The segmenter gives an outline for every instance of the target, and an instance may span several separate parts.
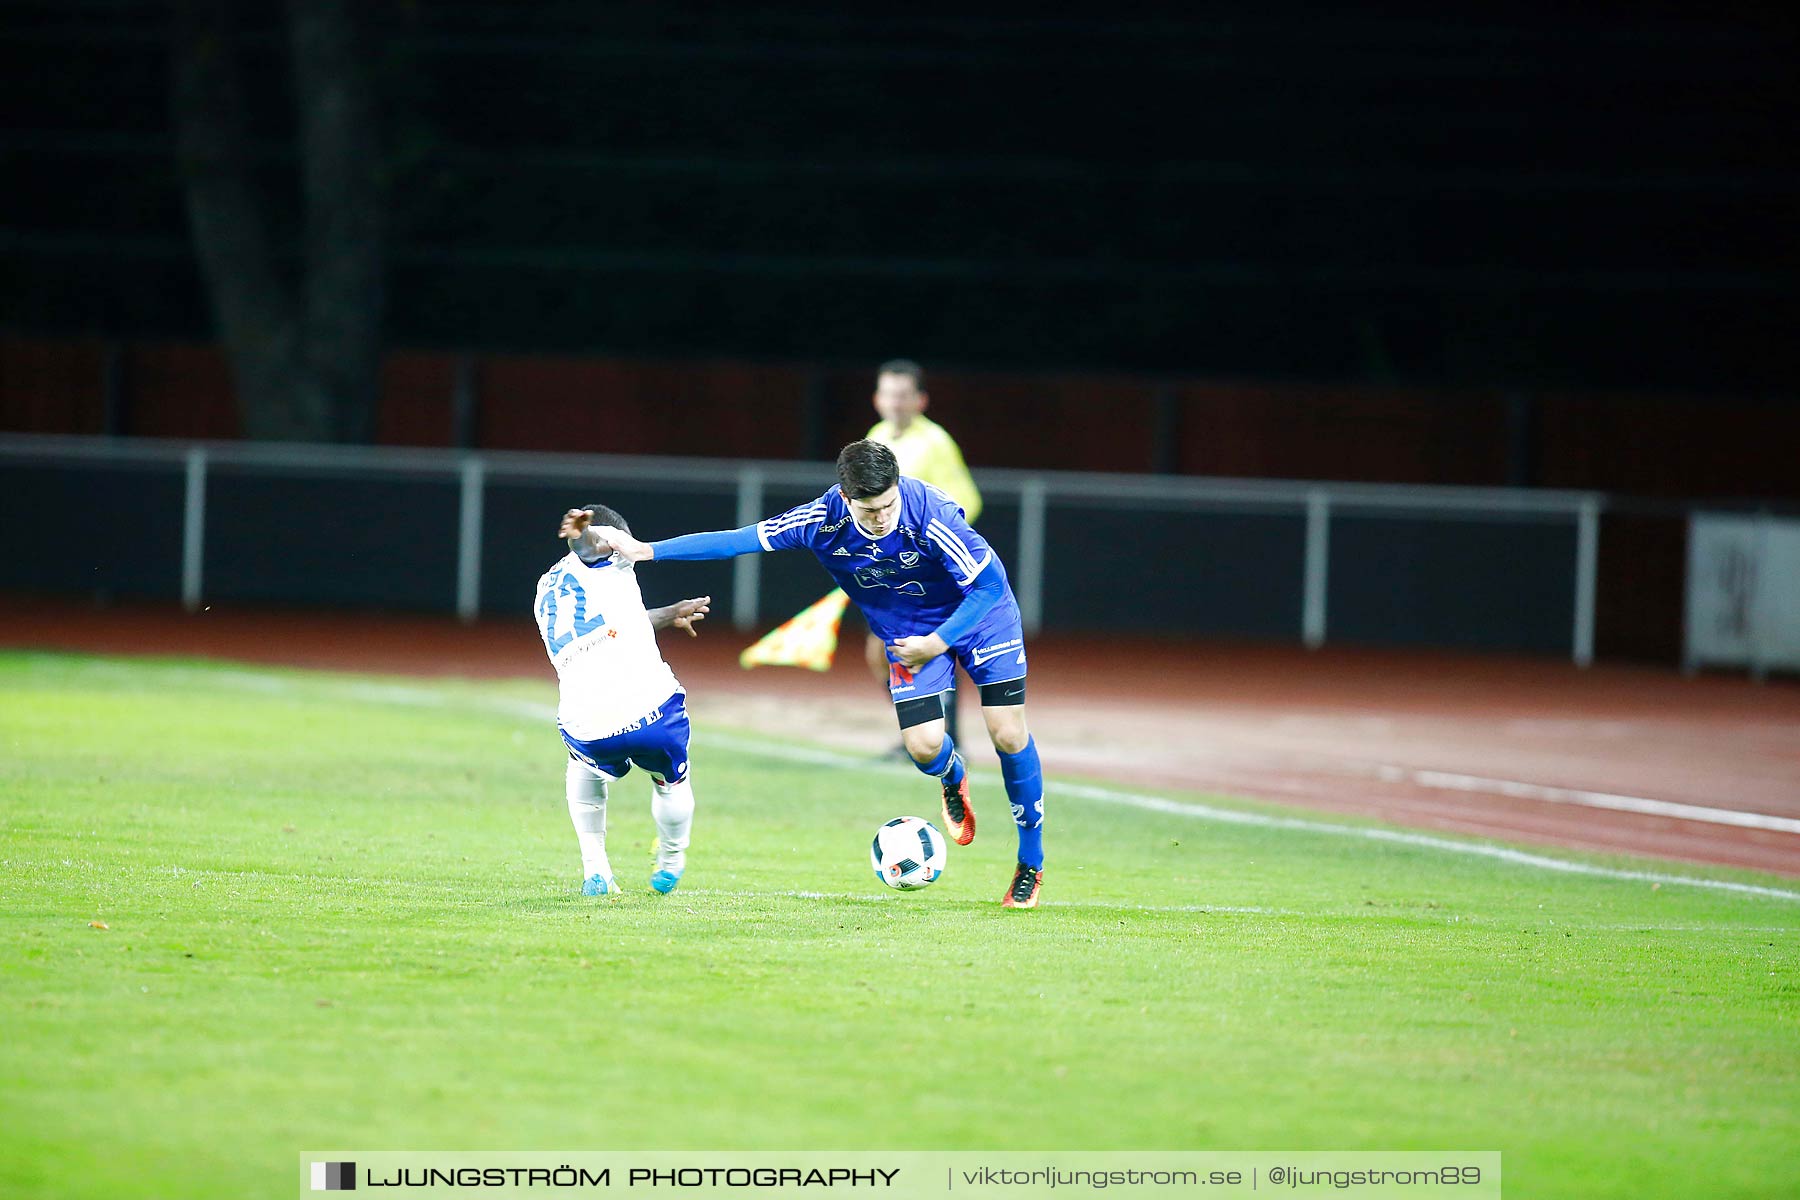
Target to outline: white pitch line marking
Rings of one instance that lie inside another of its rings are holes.
[[[1556,858],[1498,845],[1459,841],[1425,834],[1261,814],[1063,781],[1051,785],[1053,794],[1077,796],[1096,801],[1191,818],[1256,827],[1285,829],[1421,847],[1565,873],[1637,882],[1673,884],[1800,902],[1800,892],[1731,881],[1616,868]],[[794,747],[713,733],[705,739],[741,752],[816,765],[911,775],[915,772],[898,764],[873,763],[828,751]]]
[[[1375,768],[1376,777],[1389,782],[1407,782],[1432,789],[1504,795],[1508,797],[1730,826],[1800,834],[1800,819],[1579,789],[1575,789],[1432,770],[1413,769],[1384,764]]]
[[[1063,783],[1056,790],[1110,803],[1228,823],[1313,832],[1436,849],[1571,874],[1663,884],[1678,884],[1800,902],[1800,892],[1728,881],[1624,869],[1560,859],[1498,845],[1457,841],[1431,835],[1370,827],[1363,827],[1229,810],[1202,804],[1172,801],[1160,797],[1116,792],[1086,785]]]
[[[1247,812],[1070,782],[1058,782],[1053,791],[1112,804],[1221,823],[1292,830],[1421,847],[1565,873],[1628,881],[1678,885],[1800,902],[1800,892],[1732,881],[1615,868],[1555,858],[1498,845],[1459,841],[1417,833]],[[729,734],[706,733],[698,740],[742,752],[791,762],[909,776],[916,772],[898,764],[876,763],[831,751],[737,737]],[[455,703],[441,692],[401,685],[354,684],[330,689],[371,701],[448,708]],[[468,706],[522,718],[555,719],[554,707],[516,699],[470,697]],[[240,670],[218,673],[235,682],[271,692],[303,691],[281,678]]]

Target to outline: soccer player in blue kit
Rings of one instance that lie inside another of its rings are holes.
[[[971,843],[976,827],[964,762],[946,731],[942,699],[959,661],[980,690],[982,713],[996,751],[1018,834],[1017,863],[1003,906],[1036,908],[1043,876],[1043,784],[1038,752],[1024,720],[1026,657],[1019,610],[999,557],[964,518],[961,508],[942,491],[900,473],[892,451],[880,443],[864,439],[846,446],[836,460],[839,484],[814,501],[738,530],[689,534],[647,544],[616,528],[596,529],[627,562],[705,560],[780,549],[809,549],[860,609],[888,649],[890,690],[905,747],[919,770],[940,780],[946,831],[960,846]]]

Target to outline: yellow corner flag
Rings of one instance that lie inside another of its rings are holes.
[[[840,589],[834,589],[825,596],[773,630],[740,654],[740,665],[746,669],[761,665],[796,666],[821,672],[830,669],[837,645],[840,623],[848,602],[847,594]]]

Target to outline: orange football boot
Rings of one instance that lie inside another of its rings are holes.
[[[956,785],[945,783],[942,788],[943,800],[942,812],[948,836],[958,845],[965,846],[971,843],[975,835],[976,818],[969,801],[969,788],[968,775],[966,769],[962,780]]]
[[[1016,908],[1035,908],[1038,904],[1043,870],[1019,863],[1016,868],[1012,883],[1003,900],[1003,907]]]

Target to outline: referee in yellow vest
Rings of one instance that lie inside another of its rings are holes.
[[[922,369],[916,362],[899,358],[879,365],[873,405],[880,419],[865,436],[891,448],[902,475],[913,477],[942,490],[963,508],[966,519],[973,526],[982,510],[982,497],[972,478],[957,443],[943,427],[924,415],[929,403]],[[889,666],[883,641],[871,633],[867,638],[864,655],[886,698]],[[952,688],[945,696],[945,717],[950,738],[956,738],[957,696],[952,672]]]

